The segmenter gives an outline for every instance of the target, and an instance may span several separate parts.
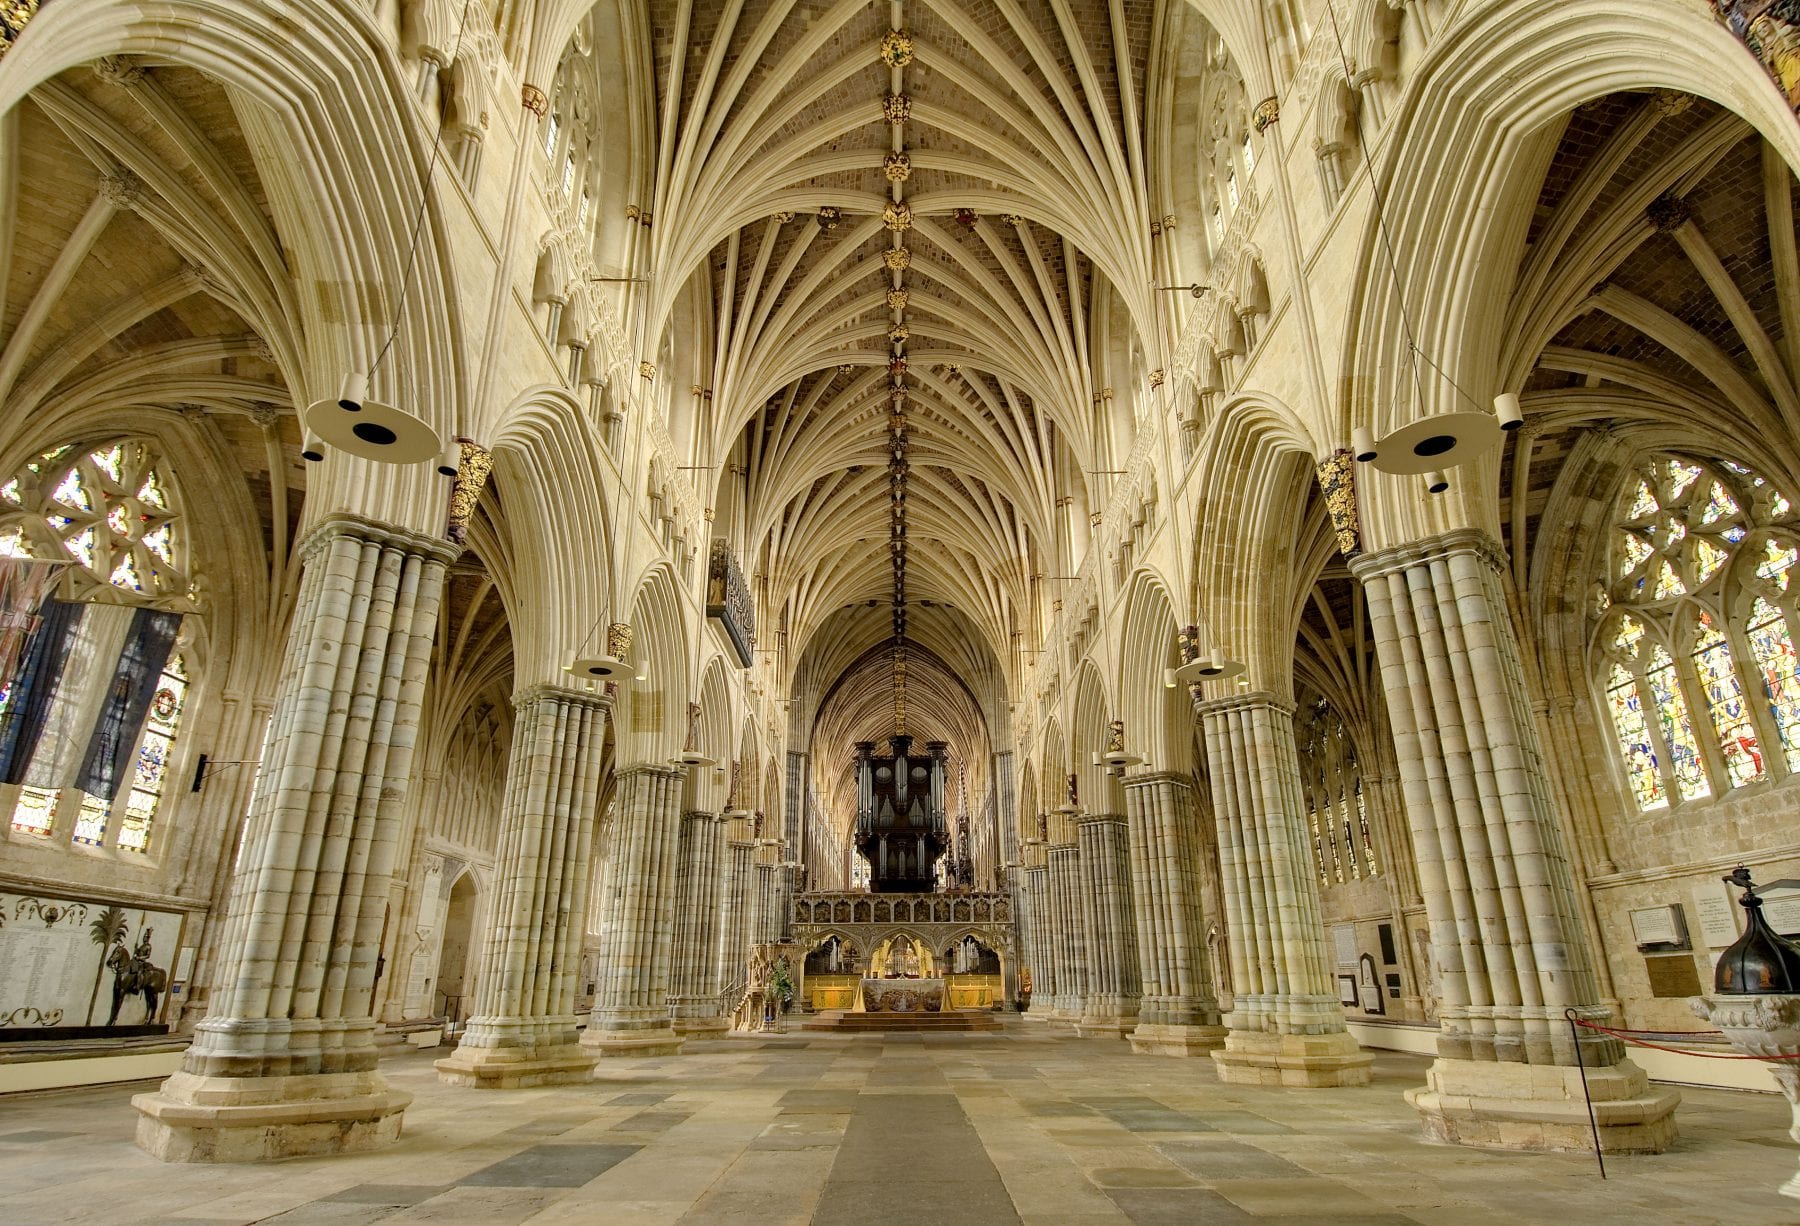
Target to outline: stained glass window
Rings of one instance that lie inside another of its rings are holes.
[[[1608,703],[1624,754],[1626,770],[1630,786],[1640,809],[1647,810],[1667,803],[1656,753],[1645,718],[1638,683],[1622,664],[1614,664],[1607,693]]]
[[[1647,680],[1665,743],[1669,746],[1672,767],[1680,795],[1685,799],[1697,799],[1711,794],[1710,781],[1701,758],[1687,706],[1672,659],[1664,648],[1657,646],[1650,653]]]
[[[1752,603],[1745,634],[1759,672],[1771,719],[1777,730],[1789,771],[1800,771],[1800,682],[1796,678],[1796,652],[1787,621],[1780,610],[1759,596]]]
[[[1791,546],[1770,537],[1759,555],[1756,570],[1757,576],[1774,584],[1784,592],[1789,583],[1789,574],[1795,564],[1797,557],[1796,550]]]
[[[102,798],[88,795],[84,793],[77,814],[74,836],[75,842],[91,845],[99,845],[103,842],[111,807],[109,803]]]
[[[180,721],[185,708],[188,685],[186,665],[182,655],[176,654],[170,657],[152,699],[126,799],[126,811],[119,839],[121,849],[140,852],[147,851],[152,823],[167,786],[167,778]]]
[[[11,828],[17,832],[39,835],[48,835],[52,828],[54,812],[61,791],[54,789],[45,789],[26,786],[21,788],[11,821]]]
[[[1736,786],[1762,778],[1764,773],[1761,748],[1750,722],[1729,645],[1708,614],[1700,613],[1691,656],[1706,698],[1708,710],[1732,786]]]
[[[187,545],[178,492],[163,469],[159,450],[147,440],[121,439],[87,451],[67,446],[42,454],[0,487],[0,553],[75,563],[65,570],[76,600],[119,601],[121,589],[138,602],[180,609],[193,594],[186,568]],[[168,663],[141,729],[133,779],[116,803],[71,789],[21,788],[9,822],[14,831],[47,836],[52,831],[59,806],[73,811],[72,842],[105,847],[117,829],[117,847],[146,851],[188,682],[185,662],[177,655]]]
[[[1638,466],[1622,487],[1602,589],[1591,604],[1599,667],[1595,686],[1616,735],[1625,785],[1640,811],[1705,797],[1800,770],[1800,691],[1792,633],[1800,591],[1791,579],[1800,563],[1800,542],[1791,534],[1794,512],[1791,500],[1744,464],[1664,455]],[[1741,670],[1754,666],[1757,685]]]

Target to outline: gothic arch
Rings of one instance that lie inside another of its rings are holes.
[[[1368,425],[1380,436],[1422,414],[1481,408],[1521,374],[1502,366],[1502,349],[1510,340],[1503,315],[1517,272],[1511,254],[1519,250],[1556,133],[1551,123],[1581,103],[1619,91],[1672,89],[1715,100],[1759,131],[1793,167],[1800,167],[1800,130],[1778,91],[1741,45],[1698,4],[1647,0],[1627,12],[1598,0],[1575,0],[1555,6],[1518,2],[1487,5],[1441,31],[1411,78],[1386,135],[1381,168],[1388,230],[1373,216],[1367,221],[1343,345],[1346,398],[1338,407],[1333,441],[1342,446],[1353,426]],[[1463,469],[1448,495],[1427,499],[1417,478],[1367,473],[1362,526],[1372,551],[1458,526],[1475,526],[1499,537],[1496,491],[1499,449]],[[1426,371],[1414,396],[1408,329],[1422,352],[1444,368],[1442,378]],[[1405,296],[1402,302],[1387,264],[1390,242]]]
[[[1119,683],[1120,717],[1126,722],[1127,747],[1144,756],[1150,769],[1191,774],[1194,766],[1194,716],[1186,685],[1166,686],[1164,672],[1181,664],[1177,641],[1178,627],[1168,585],[1153,571],[1146,569],[1135,574],[1125,587],[1125,622],[1121,639]]]
[[[139,6],[119,0],[88,3],[47,6],[9,55],[0,95],[0,114],[62,71],[114,55],[196,68],[253,100],[259,109],[243,108],[244,136],[256,152],[286,259],[308,290],[294,293],[280,320],[265,321],[265,337],[280,358],[297,406],[334,392],[349,369],[367,369],[395,323],[399,333],[371,388],[375,394],[414,409],[442,433],[454,433],[464,400],[461,325],[435,185],[425,185],[431,142],[401,119],[414,112],[397,61],[372,53],[385,39],[367,8],[350,0],[327,0],[328,18],[283,30],[284,56],[262,54],[270,31],[252,21],[253,10],[201,0],[174,0],[152,22],[142,21]],[[361,513],[430,533],[440,530],[441,482],[426,465],[388,467],[333,454],[307,498],[307,520],[353,506]],[[427,208],[403,316],[393,319],[421,191]],[[229,280],[232,268],[214,270]]]
[[[1231,506],[1237,514],[1205,516],[1198,523],[1194,543],[1194,599],[1203,650],[1216,650],[1247,665],[1247,685],[1286,696],[1291,686],[1293,626],[1287,612],[1293,605],[1295,584],[1311,582],[1294,575],[1307,504],[1316,484],[1313,441],[1300,419],[1280,401],[1257,392],[1236,396],[1215,419],[1197,476],[1201,506]],[[1237,688],[1225,682],[1207,682],[1206,697],[1221,697]]]
[[[1079,666],[1071,712],[1073,770],[1079,779],[1079,802],[1084,813],[1123,813],[1123,793],[1117,778],[1093,763],[1093,756],[1108,750],[1109,726],[1116,708],[1109,699],[1099,668],[1092,660],[1084,660]]]
[[[494,457],[493,500],[504,506],[509,527],[508,608],[515,638],[518,684],[570,684],[565,668],[577,654],[603,652],[608,621],[622,620],[623,594],[617,587],[612,550],[613,515],[609,469],[574,397],[561,388],[540,387],[527,390],[502,414],[491,444]]]
[[[688,642],[680,590],[672,570],[666,563],[651,568],[639,586],[629,621],[633,628],[632,656],[645,680],[622,686],[615,704],[614,722],[619,731],[622,766],[665,765],[680,752],[686,723],[683,713],[688,694]]]

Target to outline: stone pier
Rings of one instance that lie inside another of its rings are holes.
[[[1224,1050],[1211,1052],[1222,1081],[1319,1087],[1368,1084],[1372,1060],[1347,1032],[1330,967],[1306,829],[1291,706],[1263,691],[1196,705],[1204,725],[1217,832],[1233,981],[1233,1003]]]
[[[1184,776],[1164,773],[1134,776],[1125,785],[1139,956],[1143,985],[1137,1026],[1130,1037],[1134,1052],[1171,1055],[1199,1055],[1222,1045],[1226,1035],[1207,965],[1200,865],[1203,849],[1191,784]]]
[[[602,747],[609,701],[602,696],[540,685],[515,698],[516,721],[501,826],[499,864],[502,876],[471,1019],[455,1052],[435,1064],[447,1083],[487,1088],[511,1088],[588,1080],[596,1058],[579,1044],[575,1000],[595,836]]]
[[[1408,1092],[1430,1136],[1440,1140],[1501,1148],[1579,1150],[1593,1146],[1575,1051],[1564,1009],[1606,1020],[1557,816],[1502,586],[1500,549],[1483,533],[1466,530],[1354,560],[1352,570],[1365,585],[1438,975],[1439,1053],[1423,1087]],[[1677,1092],[1651,1086],[1617,1039],[1587,1031],[1579,1044],[1605,1149],[1625,1152],[1662,1150],[1674,1139]]]
[[[675,1054],[684,1042],[672,1027],[669,1008],[679,837],[679,808],[685,772],[664,767],[640,766],[621,772],[611,842],[612,870],[607,877],[610,896],[603,900],[602,918],[612,937],[589,1023],[581,1044],[603,1056]]]
[[[165,1161],[245,1162],[370,1149],[397,1139],[410,1096],[390,1088],[378,1071],[372,1012],[376,965],[446,565],[458,551],[442,541],[335,514],[314,529],[299,549],[303,567],[280,683],[232,893],[210,1013],[199,1025],[179,1069],[157,1091],[136,1096],[138,1145]]]

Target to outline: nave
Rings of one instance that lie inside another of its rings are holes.
[[[1691,1226],[1791,1220],[1774,1187],[1791,1172],[1781,1098],[1693,1088],[1683,1090],[1684,1140],[1662,1156],[1609,1155],[1604,1183],[1587,1155],[1498,1153],[1426,1143],[1399,1092],[1424,1077],[1424,1058],[1381,1052],[1369,1086],[1313,1090],[1220,1084],[1209,1061],[1143,1060],[1118,1041],[1083,1039],[1011,1016],[1002,1036],[840,1036],[792,1032],[690,1042],[679,1058],[603,1063],[592,1082],[549,1089],[489,1092],[472,1111],[467,1094],[438,1084],[428,1051],[384,1059],[383,1076],[415,1098],[399,1143],[375,1153],[212,1168],[160,1163],[131,1144],[134,1115],[115,1086],[12,1098],[0,1127],[0,1222],[349,1226],[354,1223],[792,1223],[844,1224],[1067,1223],[1498,1226],[1534,1222],[1677,1222]]]

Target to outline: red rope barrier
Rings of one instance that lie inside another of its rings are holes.
[[[1620,1039],[1629,1044],[1672,1053],[1703,1058],[1733,1060],[1750,1060],[1768,1062],[1800,1061],[1800,1054],[1768,1056],[1714,1053],[1665,1045],[1629,1037],[1635,1033],[1659,1033],[1655,1032],[1617,1030],[1577,1018],[1570,1018],[1574,1023],[1582,1028],[1597,1031]]]

